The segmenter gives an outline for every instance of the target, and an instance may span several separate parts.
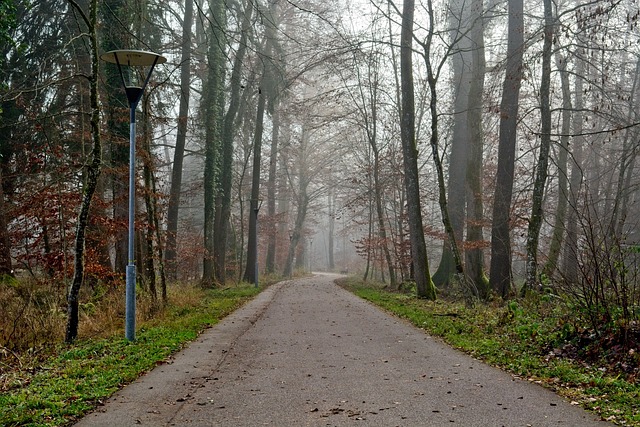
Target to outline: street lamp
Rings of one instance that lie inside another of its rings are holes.
[[[134,245],[134,234],[135,226],[134,222],[135,210],[135,153],[136,121],[135,111],[155,66],[166,62],[166,58],[156,53],[136,50],[115,50],[104,53],[100,57],[103,61],[117,65],[126,94],[130,109],[130,153],[129,176],[129,207],[128,252],[128,264],[126,270],[126,300],[125,333],[126,338],[131,341],[135,340],[136,286],[136,275]],[[143,71],[147,68],[146,77]]]

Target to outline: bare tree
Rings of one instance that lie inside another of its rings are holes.
[[[176,140],[174,151],[167,215],[166,248],[165,255],[168,277],[173,280],[177,280],[177,244],[176,240],[178,228],[180,198],[182,190],[182,178],[189,109],[191,73],[191,57],[193,14],[193,0],[186,0],[182,32],[180,90],[180,99],[178,117]]]
[[[518,120],[519,100],[522,77],[522,61],[524,49],[524,31],[523,0],[508,0],[508,38],[506,72],[504,79],[500,109],[500,129],[498,155],[498,165],[494,198],[491,249],[490,283],[494,290],[504,298],[508,297],[512,289],[510,221],[511,203],[513,192],[513,187],[516,141],[516,133]]]
[[[417,293],[420,298],[436,299],[435,287],[430,276],[423,229],[417,161],[417,149],[415,135],[415,115],[412,50],[414,15],[415,4],[413,0],[403,0],[401,44],[401,61],[400,59],[402,104],[401,137],[403,150],[404,168],[404,177],[407,194],[409,228],[415,281],[417,286]]]
[[[91,130],[93,145],[90,157],[90,162],[87,166],[87,180],[83,190],[83,196],[76,227],[74,273],[73,279],[67,295],[67,321],[65,341],[70,342],[74,341],[78,335],[79,313],[79,292],[84,279],[85,234],[87,226],[91,202],[97,186],[101,169],[102,155],[102,149],[100,133],[100,105],[98,99],[98,75],[99,71],[98,60],[97,21],[98,0],[92,0],[88,14],[73,0],[68,0],[78,13],[87,29],[89,41],[91,60],[91,72],[89,76],[91,104]]]
[[[548,165],[551,142],[551,103],[550,99],[551,85],[551,73],[552,45],[554,34],[555,21],[552,8],[551,0],[543,0],[544,6],[544,40],[542,56],[542,71],[540,91],[541,128],[540,145],[532,198],[532,206],[527,236],[527,249],[526,282],[521,292],[525,293],[534,288],[538,283],[538,242],[543,219],[543,200],[548,173]]]

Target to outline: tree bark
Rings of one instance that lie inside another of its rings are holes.
[[[468,147],[470,139],[470,130],[468,126],[469,96],[470,86],[472,82],[470,75],[472,63],[472,53],[469,37],[466,35],[470,21],[470,9],[465,1],[452,1],[449,19],[451,26],[451,42],[454,50],[452,54],[454,103],[454,115],[453,132],[450,149],[447,195],[449,215],[453,232],[457,242],[463,242],[466,194],[465,187],[468,157]],[[433,276],[433,281],[437,287],[445,287],[449,285],[452,277],[456,272],[455,262],[449,240],[444,240],[441,259],[437,269]]]
[[[422,220],[417,161],[418,153],[415,136],[415,113],[412,60],[413,22],[415,4],[413,0],[403,0],[401,40],[401,82],[402,104],[401,136],[404,167],[404,177],[407,194],[408,216],[410,239],[411,243],[413,264],[418,297],[435,300],[436,296],[435,287],[430,276]]]
[[[548,172],[548,164],[551,141],[551,116],[550,93],[552,44],[554,35],[554,20],[551,0],[543,0],[545,21],[544,30],[544,37],[542,57],[542,70],[540,90],[541,130],[539,154],[536,169],[532,199],[532,208],[529,222],[526,247],[527,251],[526,274],[526,280],[522,290],[523,295],[538,285],[538,259],[537,254],[538,250],[539,236],[543,218],[543,202]]]
[[[229,106],[224,118],[222,138],[222,151],[220,181],[220,190],[216,204],[214,245],[215,277],[217,283],[223,285],[226,281],[226,262],[229,221],[231,209],[231,197],[233,181],[233,157],[235,126],[237,114],[240,106],[241,72],[244,65],[244,59],[247,47],[247,41],[251,26],[254,6],[253,1],[248,1],[244,11],[239,44],[234,61],[230,79],[230,91]]]
[[[266,97],[263,90],[259,89],[256,123],[254,136],[253,153],[252,184],[251,194],[249,222],[249,231],[247,253],[247,262],[243,281],[250,283],[257,284],[258,276],[258,272],[257,263],[258,259],[257,246],[257,220],[259,207],[260,189],[260,178],[261,158],[263,127]]]
[[[85,238],[91,202],[97,186],[101,169],[102,153],[100,130],[100,106],[98,98],[98,76],[99,72],[97,35],[96,31],[98,0],[92,0],[88,17],[73,0],[69,2],[76,7],[88,28],[91,50],[90,99],[90,103],[92,111],[91,118],[91,125],[93,144],[91,155],[91,161],[87,168],[87,180],[83,192],[82,201],[77,221],[74,252],[74,276],[67,295],[67,321],[65,339],[66,343],[71,343],[77,338],[79,322],[79,292],[84,280],[84,264]]]
[[[214,247],[215,209],[216,199],[219,188],[218,182],[219,176],[218,172],[220,160],[220,152],[219,148],[221,137],[222,114],[224,99],[224,75],[225,57],[223,49],[225,45],[225,5],[223,0],[212,0],[210,6],[212,17],[210,24],[210,32],[212,39],[209,44],[208,57],[208,73],[203,102],[206,120],[205,125],[205,158],[204,181],[204,251],[202,285],[208,287],[215,285],[214,264]]]
[[[490,284],[498,295],[507,298],[512,291],[511,250],[510,233],[510,217],[515,161],[517,124],[518,118],[520,88],[522,79],[522,60],[524,48],[524,33],[523,0],[508,0],[508,39],[506,72],[503,87],[500,109],[500,124],[497,171],[494,199],[491,250]]]
[[[576,283],[578,278],[578,215],[579,209],[578,204],[580,199],[579,195],[581,186],[583,181],[583,167],[582,162],[584,138],[582,135],[584,122],[583,115],[584,102],[583,97],[583,78],[585,70],[585,59],[578,55],[575,73],[577,77],[575,83],[575,87],[574,91],[575,95],[574,129],[573,148],[572,152],[571,173],[569,185],[569,211],[567,219],[566,241],[564,249],[563,264],[563,270],[565,281],[571,284]]]
[[[276,193],[277,167],[280,132],[279,106],[277,102],[273,107],[272,120],[272,129],[271,148],[269,160],[269,166],[267,188],[267,217],[270,222],[265,264],[265,271],[272,274],[275,270],[275,265],[277,244],[278,230],[276,222]]]
[[[465,271],[468,277],[475,285],[481,298],[487,299],[489,291],[489,285],[484,269],[484,241],[483,230],[484,216],[483,193],[483,147],[484,143],[483,126],[483,96],[486,61],[485,60],[483,12],[483,0],[472,0],[471,7],[471,27],[469,31],[469,35],[471,42],[471,66],[468,109],[467,117],[469,133],[469,150],[466,181],[467,187],[467,223]]]
[[[569,74],[567,70],[567,59],[562,57],[558,52],[556,55],[556,63],[560,76],[562,92],[562,119],[560,143],[558,157],[556,161],[558,178],[558,200],[554,216],[554,225],[547,260],[543,269],[543,274],[550,278],[554,275],[557,268],[559,258],[565,233],[568,201],[568,169],[569,135],[571,131],[571,112],[572,108],[571,91],[569,78]]]
[[[182,184],[182,178],[189,109],[191,70],[191,57],[193,14],[193,0],[186,0],[182,34],[181,61],[180,88],[180,100],[177,127],[176,141],[175,145],[169,197],[167,215],[167,226],[165,259],[168,279],[177,280],[177,235]]]
[[[13,277],[14,273],[13,274],[11,255],[11,246],[7,224],[7,206],[4,195],[2,177],[2,169],[0,166],[0,282],[5,276],[9,276]]]

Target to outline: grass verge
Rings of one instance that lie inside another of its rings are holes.
[[[51,350],[51,355],[41,366],[22,370],[11,378],[0,396],[0,426],[67,426],[95,407],[121,387],[155,366],[196,338],[200,332],[213,325],[257,294],[258,290],[252,287],[237,287],[223,290],[187,290],[195,294],[190,298],[181,298],[182,304],[170,304],[159,316],[142,324],[138,331],[134,342],[127,341],[119,334],[110,338],[79,341],[70,346],[60,344]]]
[[[602,419],[621,425],[640,426],[640,387],[633,378],[616,371],[604,361],[589,363],[576,359],[562,350],[579,344],[572,342],[575,332],[575,320],[550,296],[534,296],[528,299],[505,303],[483,304],[470,308],[461,303],[442,300],[434,302],[418,299],[414,296],[388,291],[379,286],[364,283],[354,279],[346,279],[339,284],[357,295],[402,318],[453,346],[487,363],[508,371],[519,377],[545,386],[552,389],[575,405],[579,405],[600,415]]]

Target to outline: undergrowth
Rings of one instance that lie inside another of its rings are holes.
[[[101,338],[96,336],[67,345],[51,340],[39,344],[38,357],[29,357],[29,352],[7,351],[2,365],[0,387],[0,426],[55,426],[68,425],[96,406],[118,389],[165,360],[195,338],[204,329],[216,323],[259,292],[257,288],[245,286],[216,290],[206,290],[193,286],[178,286],[171,289],[169,303],[164,309],[156,310],[153,318],[140,322],[135,341],[129,342],[122,337],[122,317],[118,318],[120,326],[116,334],[103,331]],[[85,317],[84,322],[97,327],[89,315]]]

